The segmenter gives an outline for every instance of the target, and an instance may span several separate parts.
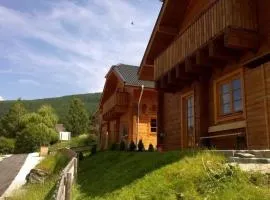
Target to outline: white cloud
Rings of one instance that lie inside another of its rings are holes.
[[[140,62],[156,18],[158,13],[159,2],[154,4],[156,9],[150,11],[142,7],[137,7],[129,1],[123,0],[90,0],[83,5],[76,4],[74,1],[58,1],[52,4],[50,10],[28,13],[21,12],[0,6],[0,60],[5,59],[9,61],[13,67],[5,72],[27,73],[36,76],[47,76],[55,82],[59,82],[76,85],[81,91],[90,92],[101,91],[103,87],[104,79],[106,72],[112,64],[123,63],[138,65]],[[41,83],[23,79],[18,81],[36,86]],[[38,43],[31,42],[34,38]],[[132,20],[135,25],[131,25]],[[45,43],[48,47],[44,48]]]
[[[28,79],[20,79],[19,78],[18,83],[23,84],[33,85],[38,86],[40,85],[40,83],[34,80]]]
[[[0,97],[0,101],[4,101],[4,99],[1,95]]]

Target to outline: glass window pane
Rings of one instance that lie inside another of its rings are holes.
[[[241,94],[241,90],[239,89],[235,90],[233,92],[233,99],[236,100],[241,100],[242,98]]]
[[[233,90],[240,89],[241,89],[241,83],[240,79],[237,79],[232,81],[232,86]]]
[[[234,106],[234,110],[235,112],[240,111],[242,111],[242,101],[240,100],[236,101],[235,100],[233,104]]]
[[[230,103],[231,99],[231,95],[229,94],[226,94],[222,95],[222,104],[225,104]]]
[[[231,112],[230,104],[223,104],[222,107],[223,114],[227,114]]]
[[[228,93],[230,90],[230,85],[228,84],[224,84],[222,85],[221,86],[221,94]]]

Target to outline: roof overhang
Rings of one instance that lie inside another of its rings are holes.
[[[140,66],[138,73],[140,79],[145,80],[154,80],[154,61],[157,56],[166,49],[168,45],[172,42],[179,33],[179,32],[184,16],[188,3],[192,0],[164,0],[157,20],[153,30],[149,41],[142,60]]]

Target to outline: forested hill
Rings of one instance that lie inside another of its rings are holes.
[[[62,122],[67,113],[69,104],[72,99],[75,98],[79,98],[83,101],[88,112],[91,113],[95,112],[97,108],[101,94],[102,93],[91,93],[87,94],[82,94],[66,96],[53,98],[49,98],[33,100],[21,100],[24,104],[28,111],[36,111],[40,106],[44,104],[48,104],[52,106],[55,110],[59,117],[61,122]],[[10,107],[15,101],[0,101],[0,117],[7,113]]]

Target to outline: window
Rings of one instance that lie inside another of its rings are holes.
[[[219,118],[240,114],[240,116],[243,109],[242,100],[242,90],[241,73],[237,73],[235,76],[235,74],[231,76],[224,78],[220,79],[222,80],[217,81],[216,86],[217,91],[215,92],[218,94],[216,102],[217,102],[217,113]]]
[[[151,124],[151,131],[152,133],[156,133],[157,131],[157,120],[155,119],[151,119],[150,126]]]
[[[191,96],[187,98],[187,122],[188,130],[188,134],[191,135],[193,134],[194,121],[193,110],[193,96]]]

